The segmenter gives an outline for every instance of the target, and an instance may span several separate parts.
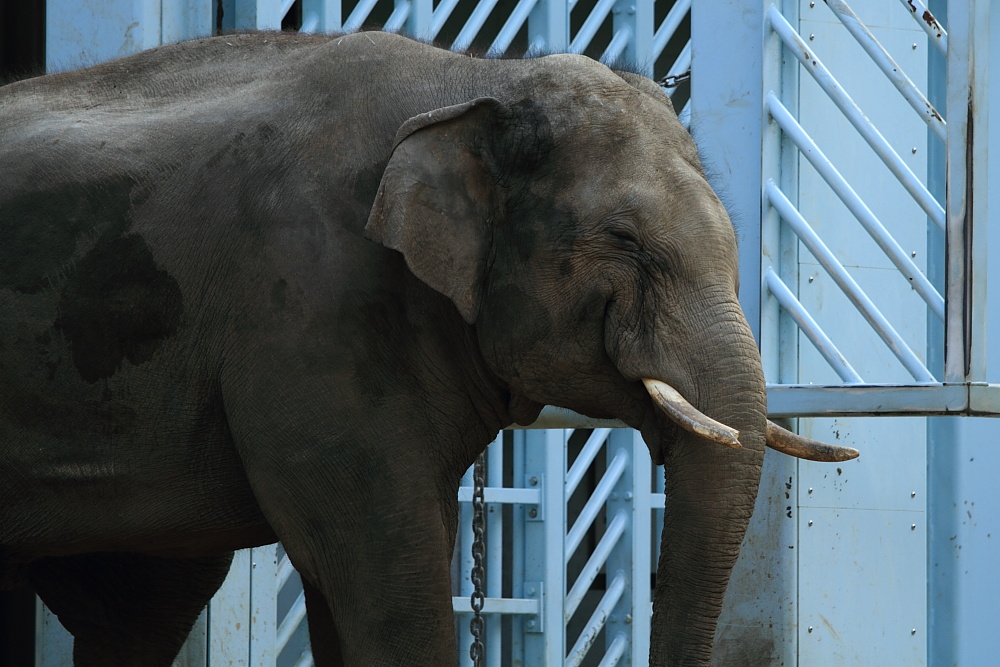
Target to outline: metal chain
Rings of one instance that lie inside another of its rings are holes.
[[[485,515],[484,486],[485,453],[481,453],[476,461],[473,470],[474,483],[472,504],[473,508],[473,538],[472,553],[474,561],[471,576],[474,589],[471,598],[473,617],[470,623],[470,628],[473,638],[470,648],[470,655],[474,667],[482,667],[484,659],[484,650],[483,637],[485,629],[485,619],[481,614],[485,599],[484,587],[485,583],[485,572],[483,564],[485,552]]]
[[[682,82],[691,78],[691,70],[689,69],[684,72],[672,75],[667,75],[657,82],[661,87],[670,88],[677,87]]]

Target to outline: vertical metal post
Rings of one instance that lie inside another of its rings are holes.
[[[404,29],[405,34],[421,40],[428,40],[433,39],[435,35],[432,34],[432,24],[434,4],[433,0],[402,0],[408,3],[410,7]]]
[[[277,610],[278,583],[277,578],[277,544],[271,544],[250,549],[249,595],[250,611],[247,626],[250,636],[250,665],[257,666],[273,665],[278,657],[275,640],[278,623]]]
[[[282,18],[280,14],[281,3],[275,0],[235,0],[234,28],[238,30],[280,30]]]
[[[486,559],[486,596],[492,598],[502,598],[503,570],[503,508],[502,504],[486,502],[486,517],[487,550]],[[502,657],[502,616],[498,614],[488,614],[486,624],[486,664],[500,666]],[[499,488],[503,486],[504,439],[502,431],[487,450],[487,488]],[[486,607],[485,612],[491,611]]]
[[[996,535],[1000,534],[1000,498],[996,485],[995,472],[1000,466],[1000,429],[995,418],[933,418],[929,420],[928,509],[928,662],[932,665],[966,665],[991,664],[1000,650],[1000,637],[994,631],[994,604],[1000,593],[1000,580],[996,575]],[[986,103],[974,102],[972,164],[986,170],[987,180],[975,180],[965,193],[973,193],[978,201],[1000,191],[1000,162],[982,165],[990,147],[1000,147],[997,131],[1000,122],[1000,40],[983,43],[981,34],[975,37],[977,66],[968,65],[971,71],[987,72],[987,77],[974,79],[976,97],[985,95]],[[973,298],[986,298],[986,327],[993,332],[1000,331],[1000,264],[995,257],[988,267],[978,254],[973,259],[973,280],[981,283]],[[1000,248],[1000,212],[995,208],[982,217],[973,203],[974,251],[990,242]],[[947,3],[950,62],[953,32],[963,30],[960,17],[974,18],[985,2],[954,0]],[[953,65],[948,63],[948,94],[949,148],[952,143],[951,125],[963,109],[952,109]],[[987,379],[1000,378],[1000,348],[994,344],[989,365],[984,363]],[[985,341],[985,329],[973,329],[971,377],[976,379],[977,334]],[[987,3],[991,25],[1000,25],[1000,3]],[[936,16],[944,14],[943,0],[929,5]],[[985,34],[989,35],[989,25],[977,25]],[[949,162],[949,186],[955,166]],[[990,131],[983,128],[988,114]],[[949,225],[952,212],[949,189]],[[949,245],[948,263],[953,262]],[[952,314],[949,300],[949,328]]]
[[[529,15],[528,24],[528,53],[562,53],[568,48],[570,41],[570,34],[569,17],[570,9],[569,0],[539,0]]]
[[[762,3],[749,3],[744,0],[703,0],[692,4],[691,16],[692,34],[691,129],[698,144],[701,157],[709,172],[715,176],[712,185],[728,205],[740,240],[741,289],[740,300],[755,337],[760,335],[760,265],[761,167],[760,163],[762,102]]]
[[[160,0],[46,0],[46,69],[49,73],[92,65],[154,47],[161,43],[160,26]]]
[[[564,660],[566,636],[563,614],[563,603],[566,592],[565,548],[566,520],[565,478],[566,470],[566,444],[571,430],[524,431],[525,445],[525,471],[529,487],[536,486],[540,488],[542,501],[534,517],[530,510],[525,521],[525,582],[524,598],[539,598],[542,602],[542,613],[537,617],[528,617],[525,621],[524,643],[526,660],[539,667],[562,664]]]
[[[301,32],[323,33],[339,31],[342,25],[342,5],[341,1],[325,0],[302,0],[303,19]]]
[[[229,574],[212,600],[209,612],[209,664],[250,665],[250,643],[248,639],[247,627],[251,617],[250,585],[252,560],[250,549],[236,551]]]
[[[620,635],[626,637],[627,647],[619,665],[644,665],[648,659],[651,603],[650,573],[652,552],[650,532],[652,467],[648,449],[637,432],[630,429],[615,429],[608,438],[606,458],[611,462],[619,450],[628,452],[629,465],[616,484],[605,509],[609,522],[622,510],[629,516],[626,530],[607,560],[606,569],[608,582],[619,570],[626,573],[626,587],[621,599],[612,612],[605,627],[606,650],[611,650]]]
[[[613,34],[618,35],[620,31],[625,30],[631,36],[623,54],[627,61],[634,64],[642,74],[652,77],[655,58],[653,51],[653,39],[655,27],[654,0],[617,0],[613,12]]]
[[[525,558],[525,523],[529,510],[522,504],[514,504],[512,508],[511,543],[512,547],[511,564],[512,597],[522,600],[525,596],[525,583],[526,579]],[[519,429],[512,434],[512,453],[513,475],[512,484],[514,488],[526,488],[530,487],[526,470],[525,445],[525,431]],[[524,665],[525,619],[520,615],[514,615],[511,620],[512,628],[509,653],[512,665]]]
[[[213,32],[214,25],[213,4],[210,0],[177,0],[170,2],[163,2],[160,19],[161,23],[161,42],[165,44],[191,39],[210,36]]]
[[[948,3],[947,108],[948,167],[946,217],[946,323],[945,380],[949,382],[985,381],[986,338],[984,334],[986,311],[986,280],[978,276],[979,267],[985,267],[987,238],[985,226],[988,214],[987,175],[989,126],[988,121],[989,68],[988,63],[990,3],[986,0],[961,0]]]

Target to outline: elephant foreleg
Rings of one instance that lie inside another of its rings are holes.
[[[98,553],[43,559],[32,564],[29,571],[29,580],[41,598],[74,636],[74,667],[169,666],[180,649],[198,615],[221,584],[229,570],[232,554],[192,559],[164,558],[140,554],[116,553]]]

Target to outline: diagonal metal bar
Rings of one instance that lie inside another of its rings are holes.
[[[765,275],[765,284],[769,291],[778,301],[781,306],[793,319],[801,330],[824,358],[845,383],[853,383],[860,384],[865,382],[790,289],[770,267]]]
[[[566,495],[570,496],[574,493],[586,472],[609,437],[611,432],[611,428],[598,428],[593,431],[573,463],[566,477]]]
[[[938,319],[943,321],[945,308],[944,299],[869,208],[777,97],[772,92],[767,95],[766,104],[769,113],[778,123],[785,135],[792,141],[851,212],[881,249],[921,296]]]
[[[900,0],[901,4],[910,12],[914,19],[927,34],[931,41],[942,54],[947,55],[948,41],[948,34],[938,20],[928,9],[924,3],[920,0]]]
[[[653,41],[652,50],[654,58],[659,57],[683,20],[689,13],[691,6],[691,0],[678,0],[671,8],[661,24],[654,34]]]
[[[584,566],[564,601],[564,617],[567,623],[576,611],[593,582],[608,559],[609,555],[623,535],[628,525],[628,519],[625,510],[619,510],[611,522]]]
[[[775,7],[771,5],[765,14],[768,22],[791,52],[800,62],[897,179],[938,227],[943,230],[945,225],[944,209],[900,157],[883,136],[813,52],[802,38]]]
[[[453,11],[458,4],[459,0],[444,0],[434,9],[431,24],[431,34],[437,36],[440,32]]]
[[[489,49],[486,55],[494,57],[502,56],[507,50],[539,0],[520,0],[513,10]]]
[[[943,118],[871,32],[844,0],[826,0],[826,4],[902,96],[924,121],[933,133],[942,143],[946,142],[946,124]]]
[[[342,32],[354,32],[360,29],[364,22],[368,17],[378,0],[361,0],[355,7],[343,25]]]
[[[306,606],[304,593],[300,593],[284,618],[279,625],[276,633],[275,640],[276,653],[280,654],[288,643],[292,635],[306,617]]]
[[[626,584],[624,572],[619,571],[614,578],[608,588],[567,657],[565,663],[566,667],[578,667],[586,656],[600,632],[605,625],[612,610],[625,591]]]
[[[609,14],[615,3],[615,0],[599,0],[583,24],[580,28],[570,44],[569,51],[573,53],[581,53],[586,49]]]
[[[401,30],[409,17],[412,7],[410,2],[396,3],[393,11],[381,29],[387,32],[397,32]]]
[[[481,0],[477,5],[463,27],[460,31],[452,45],[450,50],[461,52],[467,50],[485,24],[494,8],[498,4],[499,0]]]
[[[614,667],[618,665],[627,648],[628,638],[624,632],[618,632],[615,636],[611,644],[608,648],[598,667]]]
[[[604,63],[610,63],[615,61],[622,53],[628,45],[632,37],[632,30],[628,28],[622,28],[615,32],[614,36],[601,56],[600,61]]]
[[[567,562],[579,546],[587,530],[597,517],[600,510],[605,504],[615,485],[624,472],[628,462],[628,456],[624,449],[620,449],[609,465],[604,475],[585,504],[573,525],[566,536],[564,557]]]
[[[765,193],[769,202],[827,271],[848,298],[861,313],[892,352],[917,382],[935,382],[934,378],[912,350],[865,293],[777,185],[770,178],[765,187]]]

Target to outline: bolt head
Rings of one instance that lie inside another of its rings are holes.
[[[531,518],[536,518],[538,514],[538,513],[537,509],[531,508],[528,513]]]
[[[537,476],[531,476],[529,480],[530,485],[535,486],[537,485],[539,480]]]

